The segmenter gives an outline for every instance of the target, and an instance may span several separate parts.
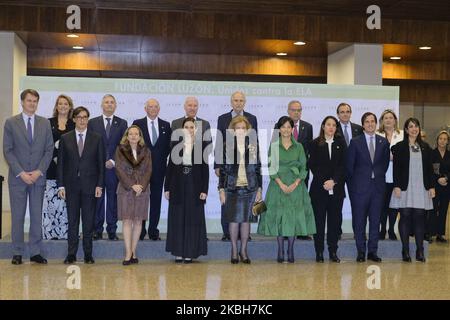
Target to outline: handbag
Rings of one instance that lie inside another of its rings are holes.
[[[261,215],[263,213],[267,210],[267,207],[264,201],[261,201],[254,203],[252,209],[252,214],[255,216]]]

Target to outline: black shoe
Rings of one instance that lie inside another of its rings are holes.
[[[378,257],[376,253],[368,253],[367,258],[369,260],[375,262],[380,262],[383,260],[379,257]]]
[[[282,254],[278,253],[277,260],[278,263],[283,263],[284,261],[284,251]]]
[[[136,257],[132,257],[135,255],[132,255],[131,259],[130,259],[132,264],[138,264],[139,262],[138,258]]]
[[[247,257],[244,259],[243,255],[240,253],[239,252],[239,256],[242,263],[246,264],[250,264],[251,262],[251,260]]]
[[[234,258],[233,255],[230,260],[231,264],[238,264],[239,262],[239,257]]]
[[[301,240],[305,240],[308,241],[312,240],[312,237],[308,236],[297,236],[297,239]]]
[[[185,258],[184,260],[184,264],[190,264],[194,261],[190,258]]]
[[[132,259],[131,258],[128,260],[123,260],[122,265],[127,266],[132,264]],[[85,263],[87,263],[86,261]]]
[[[386,231],[384,230],[385,231],[380,231],[379,234],[379,240],[385,240],[386,236]]]
[[[95,232],[93,236],[93,240],[102,240],[103,238],[103,233],[101,232]]]
[[[395,233],[393,232],[389,232],[389,240],[395,241],[398,240],[398,239]]]
[[[85,256],[84,261],[85,264],[94,264],[95,262],[92,256]]]
[[[321,253],[316,253],[316,262],[321,263],[325,262],[324,261],[323,253],[319,252]]]
[[[177,257],[175,259],[175,263],[182,263],[183,262],[183,258]]]
[[[425,259],[423,251],[416,251],[416,261],[425,262],[426,262],[426,259]]]
[[[365,257],[365,253],[363,252],[358,252],[357,258],[356,261],[359,262],[364,262],[366,261]]]
[[[411,258],[409,252],[409,251],[402,250],[402,260],[405,262],[411,262]]]
[[[38,254],[39,255],[32,256],[30,259],[31,262],[34,262],[40,264],[47,264],[47,260],[40,255]]]
[[[64,261],[64,264],[72,264],[76,262],[76,256],[74,255],[67,255],[67,256]]]
[[[108,234],[108,239],[112,241],[118,241],[119,239],[116,234],[117,233],[110,233],[112,234]]]
[[[340,259],[338,257],[336,253],[330,253],[329,256],[329,258],[331,262],[340,263]]]
[[[152,236],[149,236],[149,239],[153,241],[159,241],[162,239],[158,236],[160,235],[156,235]]]
[[[252,242],[252,239],[250,235],[248,238],[249,243],[251,240]]]
[[[14,265],[18,265],[22,264],[22,256],[20,255],[14,255],[11,262]]]
[[[288,250],[287,254],[288,256],[288,260],[287,258],[288,263],[293,263],[295,262],[294,255],[293,253],[289,252],[289,250]]]
[[[140,237],[139,239],[141,240],[139,241],[143,241],[144,240],[147,233],[146,232],[146,231],[142,232],[141,231]]]
[[[436,242],[444,243],[448,243],[447,238],[446,240],[443,236],[439,235],[436,237]]]
[[[224,241],[230,241],[231,239],[230,240],[230,235],[224,234],[223,235],[221,240]]]

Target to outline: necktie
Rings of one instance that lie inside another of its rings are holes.
[[[298,135],[299,135],[297,127],[297,123],[294,127],[294,132],[293,130],[294,137],[297,142],[298,139]]]
[[[151,127],[152,135],[152,145],[154,146],[156,144],[157,138],[157,134],[156,129],[154,123],[154,121],[151,121],[152,129]]]
[[[107,122],[106,128],[105,128],[107,137],[108,139],[110,135],[111,125],[111,118],[106,118]]]
[[[31,117],[28,118],[27,129],[27,135],[28,141],[31,145],[32,143],[32,138],[33,140],[32,132]]]
[[[372,161],[373,164],[374,160],[375,151],[374,142],[374,137],[372,137],[374,136],[370,137],[369,148],[370,157]]]
[[[349,145],[350,141],[347,129],[348,125],[346,123],[344,126],[344,136],[347,146]]]
[[[83,151],[84,146],[83,139],[83,134],[79,134],[78,149],[79,155],[81,158]]]

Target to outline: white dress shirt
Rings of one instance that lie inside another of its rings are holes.
[[[404,134],[403,130],[400,130],[400,134],[395,131],[394,131],[390,144],[390,151],[394,145],[403,140],[404,136]],[[386,183],[393,183],[393,167],[392,152],[390,152],[390,160],[388,169],[386,173]],[[379,135],[386,138],[386,134],[383,132],[378,132]]]
[[[326,139],[326,142],[328,146],[329,156],[331,161],[332,153],[332,144],[334,141],[334,139],[332,138],[330,139]],[[333,189],[332,189],[328,191],[329,195],[333,195],[334,193],[333,194]]]

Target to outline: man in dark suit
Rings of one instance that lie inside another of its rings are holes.
[[[134,121],[133,124],[138,126],[142,130],[145,142],[151,152],[152,162],[152,174],[150,182],[150,212],[148,232],[149,239],[156,241],[161,240],[159,236],[159,231],[157,227],[159,222],[161,209],[161,202],[163,186],[167,165],[167,158],[170,152],[171,127],[169,122],[163,120],[158,117],[160,110],[159,102],[155,99],[149,99],[145,105],[146,117]],[[140,240],[143,240],[147,232],[146,230],[145,221],[143,221]]]
[[[350,122],[352,111],[352,107],[347,103],[343,102],[338,105],[336,112],[339,120],[337,128],[337,133],[345,142],[347,147],[348,147],[352,139],[363,134],[363,128],[359,125],[355,123]],[[339,225],[342,226],[342,211],[344,199],[342,197],[340,206]],[[340,226],[339,232],[339,238],[341,238],[342,232],[342,228]],[[353,226],[353,220],[352,223]]]
[[[366,112],[362,117],[362,122],[364,130],[364,134],[352,139],[348,148],[346,165],[348,189],[352,206],[352,213],[355,237],[358,254],[357,257],[357,262],[365,262],[366,242],[365,237],[367,218],[369,219],[369,239],[367,247],[367,259],[376,262],[381,262],[381,258],[377,256],[380,217],[384,199],[385,187],[385,174],[389,165],[390,153],[389,142],[384,138],[375,134],[377,122],[376,115],[370,112]]]
[[[215,152],[215,160],[214,167],[216,176],[219,177],[219,172],[220,165],[224,163],[225,155],[225,143],[227,135],[227,130],[232,119],[233,118],[239,115],[245,116],[251,124],[254,133],[257,133],[257,120],[256,116],[244,111],[246,100],[245,94],[240,91],[236,91],[231,96],[231,102],[232,110],[219,116],[217,122],[217,128]],[[230,241],[229,224],[224,221],[224,211],[222,205],[221,214],[221,221],[223,232],[222,241]]]
[[[313,128],[311,124],[305,121],[301,120],[302,110],[302,106],[300,101],[294,100],[289,102],[288,107],[288,113],[289,117],[293,120],[294,124],[293,134],[294,138],[297,141],[302,144],[307,160],[309,157],[309,145],[313,138]],[[308,236],[297,236],[297,239],[304,240],[312,240],[312,237]],[[307,167],[308,173],[305,179],[304,179],[306,187],[308,188],[309,176],[309,170]]]
[[[71,264],[75,262],[78,248],[79,236],[80,210],[81,209],[83,240],[84,262],[88,264],[93,264],[94,260],[92,254],[92,245],[93,233],[96,209],[96,199],[101,197],[104,185],[105,163],[105,155],[102,136],[87,128],[89,116],[89,112],[85,107],[79,106],[73,112],[73,120],[75,123],[75,130],[69,132],[61,136],[58,153],[57,175],[58,193],[61,198],[65,199],[67,203],[68,221],[68,254],[64,262],[66,264]]]
[[[42,237],[42,210],[44,194],[46,183],[46,173],[51,161],[54,147],[50,122],[45,118],[36,115],[39,99],[39,93],[32,89],[26,89],[21,94],[22,113],[7,119],[4,126],[3,143],[3,150],[5,159],[9,167],[8,184],[11,209],[11,234],[13,250],[12,264],[17,265],[22,264],[22,256],[24,252],[24,223],[27,204],[27,198],[29,201],[30,224],[29,239],[30,261],[45,265],[48,261],[41,255]]]
[[[103,115],[89,120],[88,129],[101,135],[103,139],[103,143],[105,150],[106,158],[105,169],[105,187],[103,190],[101,198],[98,199],[97,204],[94,235],[94,240],[102,239],[103,229],[106,215],[106,221],[107,225],[106,229],[109,240],[119,240],[116,234],[117,224],[117,197],[116,193],[117,189],[118,181],[115,171],[115,164],[114,157],[116,149],[127,128],[127,121],[114,115],[117,105],[114,96],[107,94],[102,99],[102,105]],[[105,196],[106,198],[106,212],[105,209]]]

